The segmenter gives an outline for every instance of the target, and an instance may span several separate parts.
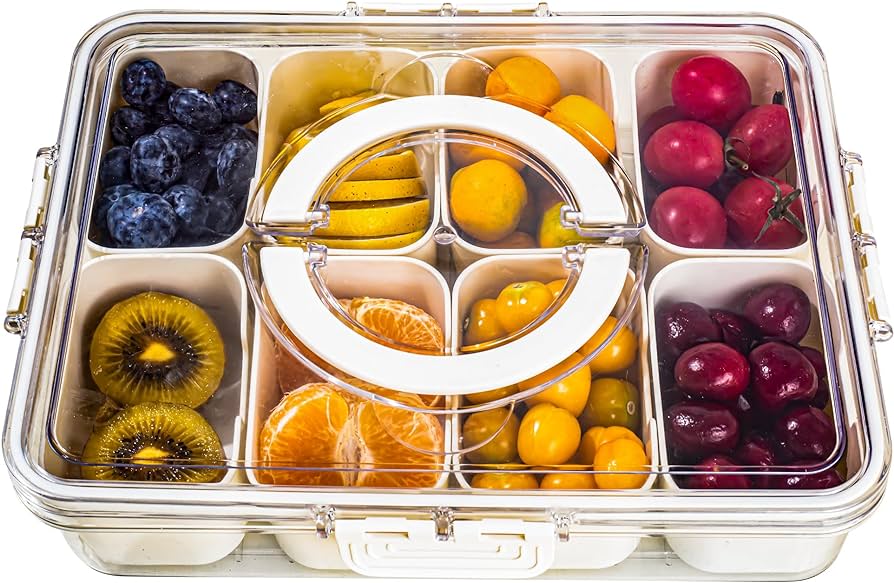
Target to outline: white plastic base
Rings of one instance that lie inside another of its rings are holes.
[[[244,533],[86,533],[82,534],[64,533],[70,544],[77,544],[69,538],[77,538],[106,563],[118,565],[178,565],[185,566],[209,564],[221,560],[237,548],[244,537]]]
[[[744,537],[726,538],[690,537],[668,537],[667,542],[680,558],[695,568],[706,572],[720,574],[796,574],[821,569],[832,562],[837,557],[846,535],[831,537],[806,537],[748,538]]]

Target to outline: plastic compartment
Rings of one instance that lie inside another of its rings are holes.
[[[217,325],[225,344],[227,362],[220,388],[199,410],[220,437],[228,461],[242,459],[243,421],[248,392],[247,293],[241,274],[230,262],[211,255],[199,254],[137,254],[107,256],[94,259],[83,266],[73,319],[73,329],[79,331],[71,336],[54,418],[51,437],[56,451],[48,458],[58,463],[47,466],[63,477],[78,478],[77,464],[93,424],[93,417],[106,398],[94,387],[87,365],[87,355],[92,332],[102,315],[116,302],[142,291],[158,291],[186,297],[206,309]],[[211,533],[207,534],[142,532],[85,533],[79,535],[98,557],[109,563],[125,565],[208,564],[229,554],[242,541],[243,533]],[[242,472],[231,465],[218,484],[224,486],[245,481]],[[122,482],[84,482],[85,487],[99,489],[116,486]],[[59,464],[57,454],[67,458],[71,463]]]
[[[291,132],[300,128],[314,127],[312,135],[377,98],[353,104],[348,103],[326,115],[321,115],[320,108],[327,103],[361,94],[365,91],[384,92],[398,96],[429,95],[435,92],[436,78],[427,63],[417,61],[417,53],[400,49],[372,49],[308,48],[286,55],[273,65],[269,86],[270,99],[263,115],[264,132],[260,155],[263,168],[269,169],[283,149]],[[437,154],[433,147],[422,145],[414,148],[426,187],[426,195],[431,202],[430,220],[425,233],[418,241],[402,248],[373,250],[332,248],[333,254],[370,255],[409,255],[432,263],[436,262],[436,247],[433,237],[440,211]],[[275,182],[275,175],[260,187],[258,206],[266,198]]]
[[[802,289],[809,297],[814,309],[811,327],[801,344],[816,348],[829,358],[823,344],[822,332],[817,312],[816,279],[807,264],[794,259],[744,258],[688,258],[675,262],[659,272],[651,283],[647,304],[653,312],[665,304],[680,301],[690,301],[710,309],[715,308],[736,309],[743,295],[753,288],[769,283],[784,281]],[[826,537],[715,537],[667,535],[668,544],[685,561],[696,568],[710,573],[743,575],[794,574],[820,569],[835,558],[845,535]],[[663,466],[670,466],[666,444],[657,347],[654,329],[650,343],[653,391],[660,448],[659,454]],[[846,447],[848,478],[858,473],[863,456],[860,450],[860,441],[849,427]],[[672,471],[662,475],[661,483],[665,489],[680,490]],[[840,417],[837,391],[833,385],[832,405],[837,427],[842,428],[844,424]],[[836,464],[832,462],[817,462],[823,467]],[[756,555],[762,558],[757,564],[753,559]]]
[[[258,96],[258,118],[245,126],[251,129],[258,130],[258,122],[267,100],[261,76],[254,61],[242,52],[220,48],[209,49],[185,47],[172,48],[147,48],[135,49],[119,54],[113,64],[109,84],[109,106],[105,115],[98,118],[98,127],[102,137],[97,162],[105,152],[113,146],[109,125],[110,115],[119,107],[127,105],[120,95],[120,81],[121,73],[127,65],[137,59],[146,58],[154,60],[165,69],[167,79],[183,87],[196,87],[210,93],[219,82],[228,79],[236,80],[255,91]],[[172,253],[221,253],[233,257],[238,256],[238,244],[248,231],[242,222],[236,231],[228,237],[214,244],[197,246],[138,249],[107,247],[94,241],[95,226],[90,225],[91,238],[87,242],[88,249],[94,254]],[[93,202],[102,194],[97,171],[94,198],[86,197],[90,205],[89,217],[92,223]],[[255,169],[255,179],[262,167],[259,142],[259,153]]]
[[[757,48],[735,48],[725,49],[718,45],[671,50],[667,49],[650,52],[639,61],[634,72],[634,120],[637,126],[633,128],[634,152],[634,163],[638,184],[647,216],[650,211],[657,191],[643,164],[642,152],[646,144],[640,140],[639,129],[655,111],[672,104],[670,88],[671,80],[678,66],[690,58],[701,55],[715,55],[728,60],[741,70],[751,86],[753,103],[757,105],[771,103],[775,91],[786,92],[786,106],[794,118],[798,114],[786,87],[786,81],[780,61],[769,51]],[[812,231],[809,225],[804,224],[808,232],[807,241],[793,248],[777,250],[762,250],[729,248],[719,249],[697,249],[681,247],[666,241],[655,233],[648,223],[644,231],[652,248],[654,260],[661,266],[678,257],[737,257],[748,256],[809,258],[808,244]],[[798,188],[800,184],[795,158],[777,177]],[[795,93],[799,93],[800,87],[796,72],[789,67],[787,71]],[[813,199],[813,193],[805,192],[802,197],[804,204]]]

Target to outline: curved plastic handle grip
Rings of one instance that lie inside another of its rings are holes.
[[[490,519],[475,521],[456,521],[453,525],[453,539],[446,541],[435,540],[435,530],[431,521],[396,518],[369,518],[360,520],[338,520],[335,536],[342,559],[354,571],[363,575],[385,577],[441,577],[448,571],[451,577],[466,578],[473,580],[492,578],[524,578],[537,576],[551,567],[555,557],[556,537],[553,523]]]
[[[343,372],[379,386],[399,391],[431,395],[462,395],[506,386],[529,379],[564,360],[593,336],[611,312],[624,287],[630,263],[630,252],[624,248],[590,248],[585,250],[583,263],[578,280],[562,307],[535,329],[512,342],[481,352],[448,356],[409,353],[377,343],[351,329],[329,310],[314,288],[308,270],[307,251],[298,247],[264,247],[260,253],[260,264],[269,297],[281,318],[302,343],[323,359]]]
[[[623,223],[627,217],[615,184],[587,149],[568,133],[553,123],[524,109],[493,100],[466,96],[439,95],[401,98],[362,110],[335,123],[304,146],[288,164],[276,182],[269,196],[263,215],[264,221],[275,223],[311,223],[308,212],[318,192],[330,174],[350,158],[390,137],[418,131],[443,129],[475,132],[502,139],[521,147],[542,160],[563,179],[574,196],[580,211],[582,224]]]

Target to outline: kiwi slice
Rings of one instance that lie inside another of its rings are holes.
[[[106,312],[93,335],[90,348],[89,363],[92,376],[99,389],[110,398],[127,405],[134,405],[145,402],[163,402],[180,404],[195,408],[207,401],[217,389],[223,376],[225,361],[224,345],[218,329],[205,311],[190,301],[180,297],[156,292],[144,292],[119,302]]]
[[[82,476],[87,479],[170,482],[212,482],[220,479],[225,471],[221,468],[208,466],[221,466],[224,454],[218,435],[201,415],[187,406],[168,403],[153,403],[147,402],[124,409],[104,425],[95,427],[82,455]]]

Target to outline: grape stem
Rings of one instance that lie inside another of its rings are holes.
[[[790,210],[790,206],[795,202],[802,193],[801,189],[795,189],[784,197],[778,183],[771,179],[752,171],[752,175],[768,184],[774,188],[773,205],[767,211],[768,217],[754,241],[755,244],[763,237],[774,221],[781,220],[785,220],[795,226],[802,235],[806,235],[805,227],[798,217]]]

